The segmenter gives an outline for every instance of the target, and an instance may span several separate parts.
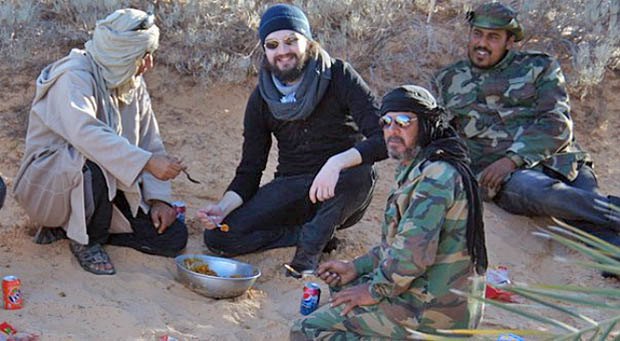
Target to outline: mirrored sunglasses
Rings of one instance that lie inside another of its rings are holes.
[[[272,39],[266,40],[264,44],[265,49],[271,50],[275,50],[276,49],[282,44],[289,46],[293,46],[298,44],[299,38],[295,36],[291,36],[282,40]]]
[[[412,122],[417,120],[417,117],[413,117],[405,115],[396,115],[395,117],[387,116],[389,115],[385,115],[380,118],[379,123],[380,127],[382,128],[386,128],[391,126],[394,121],[399,127],[404,128],[408,127]]]

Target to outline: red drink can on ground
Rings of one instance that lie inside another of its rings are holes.
[[[300,307],[300,313],[303,315],[308,315],[317,309],[320,301],[321,290],[318,284],[314,282],[308,282],[304,284],[302,300]]]
[[[3,302],[4,308],[8,310],[12,310],[21,309],[23,305],[23,301],[21,293],[21,281],[15,276],[5,276],[2,281]]]
[[[177,214],[177,218],[180,222],[185,223],[186,210],[186,206],[185,202],[181,201],[176,201],[171,204],[175,209]]]

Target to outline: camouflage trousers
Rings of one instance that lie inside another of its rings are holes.
[[[406,328],[415,328],[417,324],[415,317],[415,312],[407,310],[404,306],[388,299],[384,299],[380,303],[370,306],[359,306],[355,308],[346,316],[340,316],[344,306],[332,307],[328,304],[324,305],[310,315],[295,322],[291,329],[290,340],[365,340],[388,339],[403,339],[412,334],[401,324],[388,317],[395,314],[407,321]],[[364,283],[369,279],[363,277],[347,286],[348,287]]]

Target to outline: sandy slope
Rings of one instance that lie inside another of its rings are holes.
[[[109,277],[94,276],[83,271],[69,252],[67,240],[46,246],[35,245],[31,240],[33,226],[12,199],[8,198],[6,205],[0,212],[0,275],[18,275],[22,281],[26,307],[17,311],[0,310],[0,322],[7,321],[19,330],[39,334],[43,340],[139,339],[152,340],[164,335],[191,340],[286,340],[291,321],[297,317],[302,283],[283,276],[281,265],[292,257],[292,248],[238,257],[261,268],[263,275],[251,291],[236,299],[218,301],[199,296],[175,281],[175,268],[171,259],[145,255],[130,249],[107,247],[119,274]],[[173,182],[177,198],[187,203],[190,235],[187,253],[205,253],[200,228],[192,219],[197,207],[219,197],[231,179],[240,154],[242,116],[246,99],[252,88],[245,86],[223,87],[206,90],[161,69],[147,78],[168,151],[184,158],[192,175],[203,182],[197,186],[180,177]],[[618,282],[602,280],[595,271],[557,264],[551,259],[555,255],[573,255],[570,251],[550,242],[533,237],[531,232],[548,220],[532,219],[510,215],[493,205],[486,205],[485,217],[491,265],[503,264],[508,266],[513,280],[520,282],[572,283],[593,287],[619,287]],[[32,93],[32,78],[11,78],[6,68],[0,75],[0,84],[9,86],[9,91],[0,93],[0,174],[11,183],[23,150],[24,119]],[[386,161],[379,165],[380,179],[372,206],[362,221],[351,229],[339,232],[346,244],[329,257],[350,259],[377,242],[383,206],[391,184],[394,163]],[[595,153],[601,183],[611,192],[620,193],[617,134],[610,134],[620,129],[620,120],[616,118],[609,124],[594,131],[578,130],[578,138]],[[530,325],[509,314],[488,308],[484,323],[488,327],[520,327]],[[620,101],[613,93],[620,87],[616,79],[608,93],[603,94],[609,101],[608,109],[618,113]],[[265,181],[273,177],[273,159],[265,174]],[[605,311],[590,311],[595,318],[604,318]],[[588,103],[574,103],[582,107]]]

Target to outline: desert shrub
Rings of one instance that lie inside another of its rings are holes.
[[[570,75],[571,85],[587,89],[602,82],[606,68],[617,68],[620,55],[620,2],[616,0],[578,0],[562,1],[558,0],[542,1],[526,1],[520,0],[520,7],[525,19],[524,23],[529,32],[527,44],[534,45],[570,61],[571,71]]]
[[[237,0],[224,2],[212,1],[173,1],[158,3],[155,11],[160,19],[159,24],[163,32],[161,54],[166,63],[173,66],[179,72],[193,76],[207,83],[218,81],[223,83],[245,81],[253,68],[252,57],[258,47],[256,29],[262,10],[260,1],[251,1]]]
[[[156,12],[162,33],[161,48],[157,55],[157,61],[208,85],[217,82],[242,82],[255,75],[262,52],[256,33],[261,14],[272,1],[232,0],[228,1],[168,0],[155,1],[137,0],[5,0],[0,3],[0,55],[16,66],[41,65],[61,56],[71,47],[81,47],[88,38],[96,20],[117,8],[131,6]],[[306,10],[317,40],[333,55],[350,61],[379,93],[397,84],[414,82],[426,85],[438,68],[464,56],[468,28],[464,20],[464,12],[482,2],[478,0],[421,0],[417,1],[399,0],[298,0],[293,2]],[[527,30],[523,48],[543,50],[559,57],[564,63],[570,87],[593,87],[602,81],[606,68],[618,68],[620,54],[618,24],[620,4],[617,0],[508,0],[520,13],[520,18]]]
[[[31,39],[39,33],[36,28],[31,25],[32,22],[37,22],[40,11],[40,8],[36,1],[27,1],[9,0],[0,3],[0,57],[6,58],[9,57],[13,60],[25,60],[29,57],[30,45],[35,39]]]

